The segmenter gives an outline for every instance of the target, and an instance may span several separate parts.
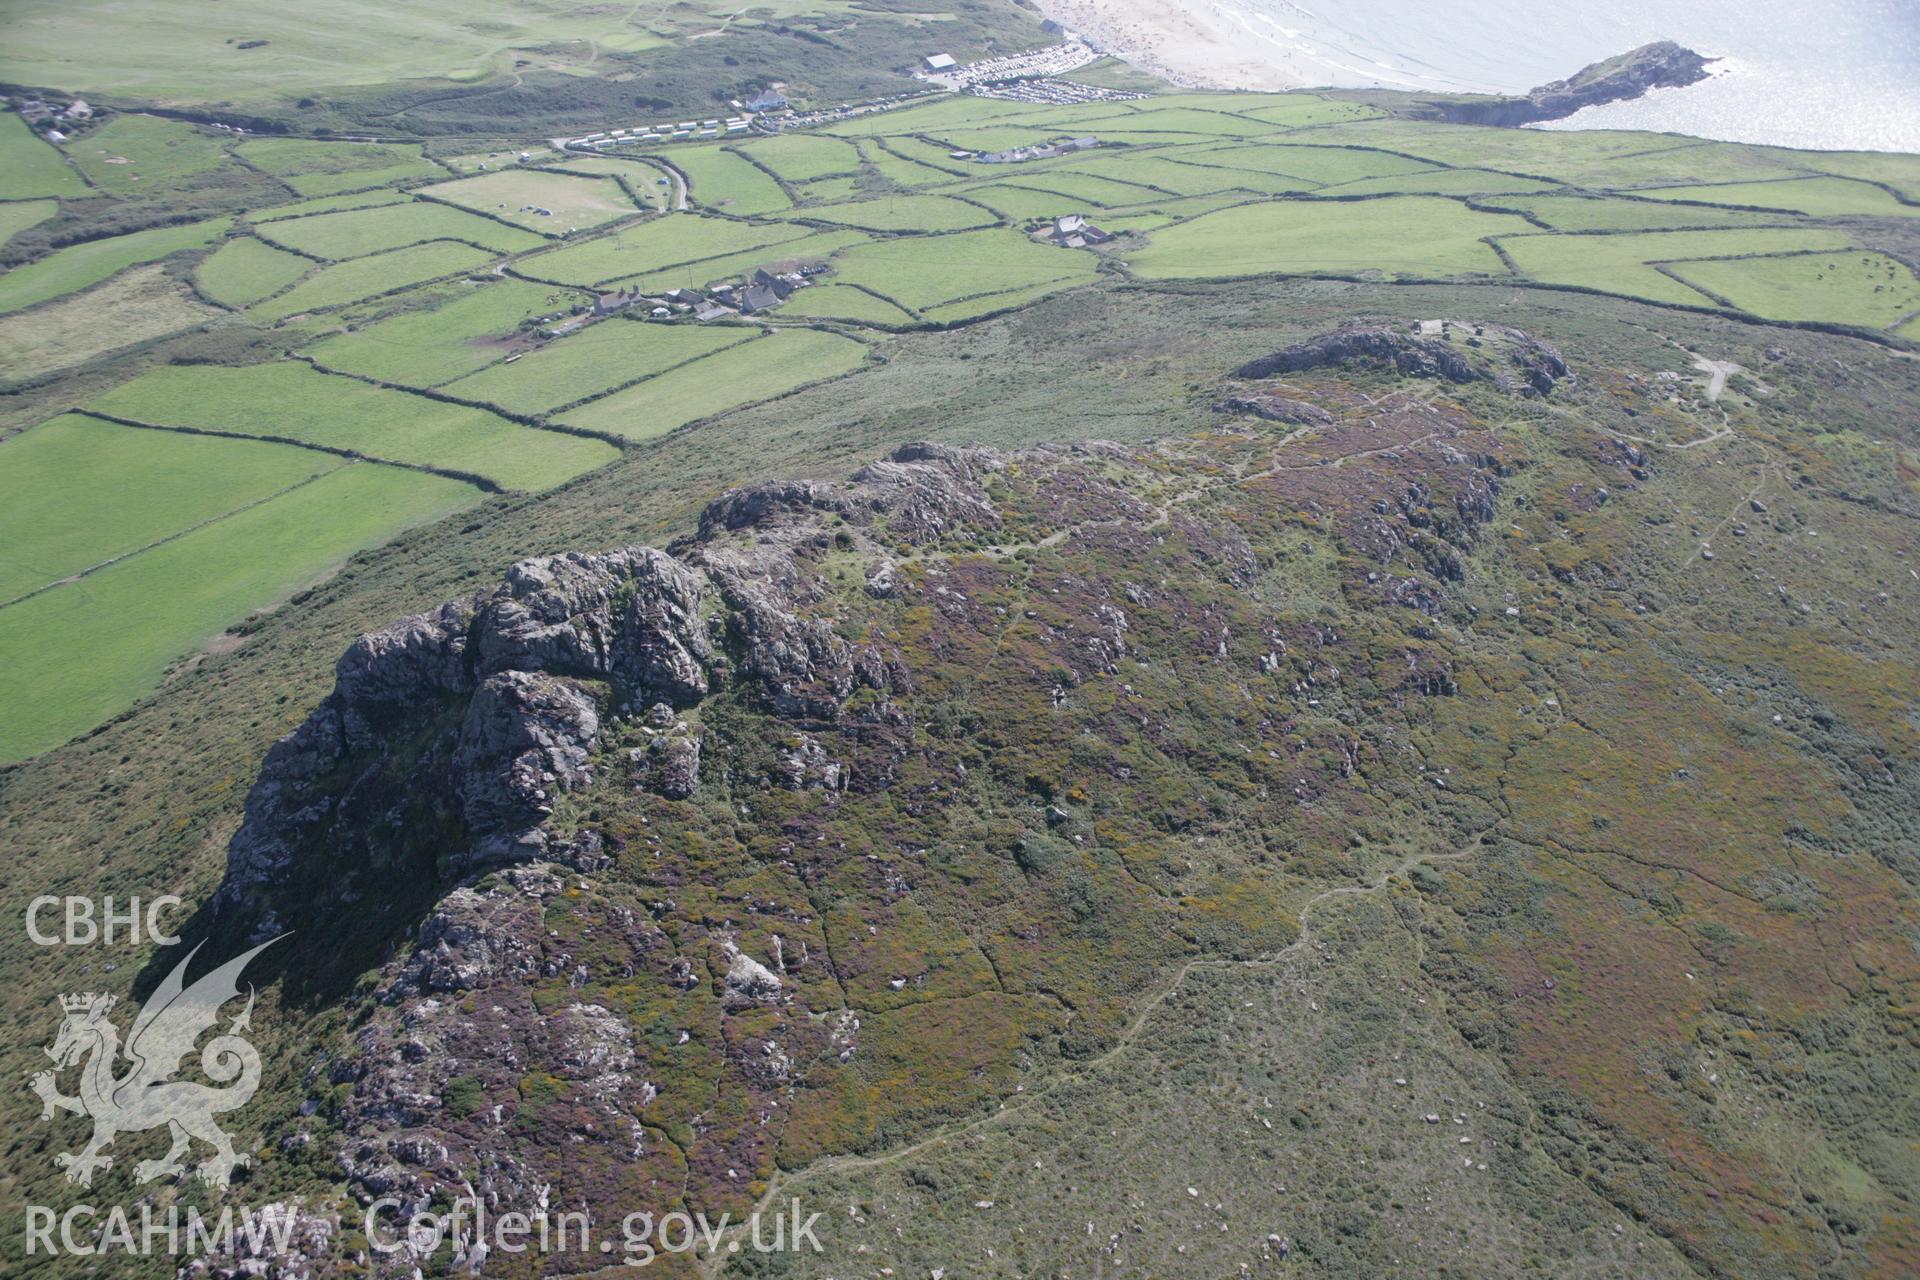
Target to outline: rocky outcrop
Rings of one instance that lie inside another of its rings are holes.
[[[692,795],[698,784],[702,741],[684,722],[675,722],[664,704],[658,704],[653,712],[667,712],[664,716],[650,713],[644,728],[649,737],[647,745],[630,749],[628,756],[633,784],[671,799],[684,799]]]
[[[683,542],[522,560],[496,586],[364,636],[341,658],[333,692],[273,753],[252,793],[219,899],[238,930],[283,918],[307,946],[287,972],[341,1011],[316,1052],[300,1045],[303,1093],[278,1142],[307,1147],[363,1205],[390,1195],[408,1207],[473,1196],[500,1214],[553,1207],[744,1210],[785,1153],[832,1154],[1004,1096],[1030,1061],[1082,1048],[1061,1009],[1119,1007],[1140,957],[1176,964],[1195,923],[1218,929],[1207,879],[1184,855],[1214,845],[1209,816],[1243,811],[1289,847],[1330,846],[1371,787],[1409,797],[1422,780],[1404,748],[1416,701],[1457,692],[1450,622],[1513,451],[1453,396],[1394,395],[1318,377],[1280,388],[1236,387],[1262,417],[1135,447],[1091,442],[1008,453],[912,445],[835,483],[767,483],[722,495]],[[1443,328],[1416,367],[1518,380],[1525,335]],[[1351,333],[1325,337],[1311,358],[1396,361],[1400,343]],[[1125,924],[1127,949],[1060,947],[1101,913]],[[1325,586],[1303,610],[1266,588],[1281,564]],[[1011,986],[975,934],[1002,939],[1026,974]],[[368,1275],[401,1278],[425,1261],[405,1254],[369,1260]],[[1266,946],[1267,926],[1250,919],[1234,946]],[[1367,615],[1355,638],[1332,625],[1349,607]],[[1349,602],[1324,620],[1320,598]]]
[[[1589,106],[1636,98],[1654,88],[1685,87],[1707,77],[1707,64],[1714,61],[1671,41],[1659,41],[1590,65],[1567,79],[1536,87],[1524,96],[1447,99],[1419,99],[1415,114],[1462,123],[1513,127],[1563,118]]]
[[[723,979],[728,998],[741,1003],[764,1003],[778,1000],[782,991],[782,980],[771,969],[740,950],[730,941],[724,946],[728,964]]]
[[[1330,424],[1333,420],[1332,415],[1318,406],[1279,394],[1258,393],[1231,395],[1215,407],[1221,412],[1246,414],[1265,420],[1297,425],[1322,426]]]
[[[558,796],[592,785],[591,758],[606,722],[645,716],[663,728],[630,756],[635,784],[672,798],[691,796],[700,775],[700,738],[673,718],[732,680],[776,714],[830,723],[857,689],[883,695],[906,688],[906,669],[891,652],[844,638],[817,610],[820,586],[800,558],[844,539],[876,555],[884,547],[994,529],[1000,518],[982,483],[1005,463],[992,451],[908,444],[839,484],[786,483],[754,486],[722,495],[703,514],[696,537],[668,551],[640,547],[532,558],[511,566],[500,587],[397,622],[356,640],[337,665],[335,689],[301,726],[271,749],[232,842],[215,913],[248,916],[255,934],[279,929],[281,899],[298,898],[304,907],[351,900],[362,890],[354,883],[409,832],[430,832],[436,846],[422,852],[434,874],[457,877],[486,866],[545,858],[578,864],[603,860],[595,839],[560,841],[547,826]],[[835,786],[843,776],[835,765],[814,780]],[[862,714],[888,715],[884,697]]]
[[[1447,321],[1415,326],[1411,333],[1378,321],[1354,321],[1245,364],[1234,371],[1235,377],[1252,380],[1354,363],[1385,365],[1404,375],[1463,383],[1487,380],[1502,390],[1525,395],[1548,396],[1559,382],[1571,376],[1565,360],[1555,348],[1520,329],[1489,325],[1457,325]],[[1259,396],[1228,401],[1233,407],[1258,412],[1254,405],[1282,401],[1280,412],[1293,402],[1283,397]],[[1456,332],[1463,335],[1460,342],[1451,340]]]
[[[631,1162],[643,1155],[635,1119],[658,1093],[641,1072],[631,1023],[585,993],[540,1004],[534,985],[550,979],[572,992],[609,978],[662,976],[671,943],[643,912],[597,903],[590,938],[561,933],[550,917],[578,902],[579,883],[549,864],[514,867],[451,890],[421,924],[413,949],[377,996],[378,1008],[354,1031],[352,1048],[309,1084],[336,1094],[337,1164],[351,1191],[364,1203],[384,1195],[415,1204],[440,1193],[479,1195],[491,1203],[537,1205],[549,1176],[539,1172],[554,1145],[594,1162]],[[411,1259],[390,1259],[381,1274],[409,1275]]]

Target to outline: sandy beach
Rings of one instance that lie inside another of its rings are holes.
[[[1281,90],[1325,83],[1325,73],[1287,50],[1281,38],[1254,30],[1244,15],[1207,0],[1178,5],[1159,0],[1036,0],[1043,14],[1086,38],[1095,48],[1180,85],[1198,88],[1264,90]]]

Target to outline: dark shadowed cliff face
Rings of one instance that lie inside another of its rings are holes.
[[[1708,65],[1712,60],[1670,41],[1659,41],[1589,66],[1567,79],[1536,87],[1524,96],[1503,98],[1417,99],[1413,115],[1462,123],[1513,127],[1543,121],[1561,119],[1589,106],[1635,98],[1654,88],[1685,87],[1706,78]]]
[[[1828,1206],[1804,1199],[1800,1157],[1754,1136],[1844,1110],[1870,1060],[1884,1089],[1914,1085],[1905,1009],[1920,978],[1900,860],[1911,827],[1874,817],[1917,776],[1913,726],[1853,694],[1912,672],[1911,629],[1851,608],[1819,623],[1797,608],[1819,571],[1799,558],[1801,507],[1833,543],[1894,545],[1913,516],[1911,485],[1870,461],[1803,487],[1716,445],[1785,430],[1747,403],[1599,367],[1492,323],[1355,323],[1263,356],[1196,393],[1196,430],[1143,447],[1094,443],[1018,452],[911,444],[835,483],[765,483],[720,496],[681,543],[523,560],[495,587],[360,638],[340,661],[334,692],[269,756],[233,842],[219,910],[229,928],[358,938],[370,959],[325,1057],[296,1064],[309,1096],[283,1139],[323,1150],[352,1198],[481,1196],[494,1208],[738,1212],[786,1194],[828,1196],[827,1254],[794,1274],[928,1273],[1025,1201],[1098,1190],[1090,1215],[1192,1214],[1194,1168],[1234,1172],[1232,1231],[1113,1227],[1129,1251],[1184,1249],[1163,1274],[1226,1274],[1285,1245],[1333,1275],[1404,1256],[1495,1275],[1513,1247],[1565,1268],[1650,1275],[1803,1271],[1833,1254]],[[968,1252],[991,1275],[1090,1270],[1122,1245],[1033,1236],[1032,1255],[993,1235]],[[1674,574],[1715,575],[1722,626],[1686,631],[1667,608]],[[1662,536],[1682,502],[1729,521],[1718,561]],[[1366,1196],[1509,1224],[1482,1240],[1418,1214],[1351,1215]],[[1852,1118],[1832,1138],[1864,1159],[1901,1136]],[[854,1166],[827,1158],[914,1146],[911,1160]],[[1763,660],[1751,636],[1771,624],[1800,637]],[[1141,1154],[1174,1140],[1205,1145],[1187,1165]],[[1038,1154],[1061,1187],[1020,1186]],[[1900,1226],[1860,1230],[1897,1257]],[[985,1117],[1047,1129],[1011,1140]]]

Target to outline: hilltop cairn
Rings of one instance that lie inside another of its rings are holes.
[[[381,847],[420,829],[437,832],[435,855],[457,877],[488,866],[550,861],[591,869],[605,860],[591,831],[562,839],[548,824],[560,795],[589,786],[604,714],[635,719],[660,736],[635,780],[681,795],[691,791],[699,765],[698,745],[675,717],[729,682],[746,682],[766,711],[815,724],[844,718],[843,704],[857,689],[873,690],[861,716],[898,716],[885,694],[906,689],[906,669],[892,652],[846,640],[811,610],[820,587],[795,556],[849,536],[873,554],[877,595],[886,592],[885,544],[932,542],[960,527],[995,529],[1000,519],[979,482],[1005,463],[992,451],[913,443],[836,484],[771,483],[730,491],[707,507],[695,536],[667,551],[644,547],[540,557],[512,565],[503,584],[360,637],[337,663],[335,687],[303,724],[270,749],[229,848],[227,873],[214,902],[217,916],[244,918],[255,935],[278,930],[277,906],[287,900],[348,902],[367,888],[353,882],[382,864]]]

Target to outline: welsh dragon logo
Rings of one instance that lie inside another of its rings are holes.
[[[30,1086],[43,1102],[42,1120],[52,1119],[56,1108],[92,1118],[93,1135],[82,1151],[54,1156],[67,1181],[90,1187],[94,1171],[109,1168],[114,1158],[102,1152],[121,1134],[168,1127],[172,1145],[163,1158],[136,1163],[133,1174],[138,1182],[182,1174],[194,1139],[213,1148],[213,1153],[194,1172],[209,1185],[226,1187],[235,1168],[248,1164],[213,1118],[247,1104],[259,1086],[262,1066],[257,1051],[239,1033],[249,1028],[255,993],[249,985],[246,1005],[223,1033],[208,1041],[200,1053],[200,1069],[215,1085],[172,1079],[203,1033],[216,1025],[221,1007],[239,996],[238,979],[248,963],[276,939],[248,951],[185,987],[185,973],[199,946],[178,963],[136,1015],[124,1046],[109,1015],[116,1002],[111,994],[81,993],[60,997],[64,1017],[53,1044],[45,1050],[56,1068],[34,1075]],[[59,1092],[57,1073],[81,1064],[77,1097]]]

